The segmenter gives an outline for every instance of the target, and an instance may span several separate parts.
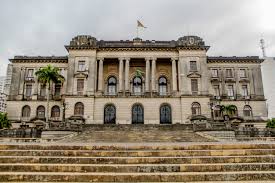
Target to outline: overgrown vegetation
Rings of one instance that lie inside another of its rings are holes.
[[[11,126],[11,122],[8,120],[7,113],[4,113],[0,112],[0,129],[6,128],[10,128]]]
[[[273,119],[268,119],[267,122],[266,127],[269,128],[275,128],[275,118],[271,118]]]
[[[227,116],[232,117],[235,113],[236,115],[237,109],[238,108],[234,105],[222,105],[220,109],[220,112],[224,115],[229,115]]]

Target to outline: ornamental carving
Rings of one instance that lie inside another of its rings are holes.
[[[203,40],[201,40],[203,39],[197,36],[183,36],[185,37],[180,37],[177,42],[178,45],[181,46],[205,46],[205,44]]]
[[[95,39],[94,37],[87,35],[79,35],[75,37],[71,40],[73,41],[70,41],[70,46],[90,46],[95,47],[97,43],[96,37]]]

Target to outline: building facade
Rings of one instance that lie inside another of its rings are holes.
[[[268,112],[268,117],[271,118],[275,118],[275,81],[274,83],[275,74],[274,70],[275,66],[275,58],[269,57],[265,57],[265,59],[263,63],[262,64],[263,82],[264,88],[264,93],[267,100]]]
[[[6,112],[6,97],[5,88],[6,78],[5,76],[1,76],[0,79],[0,112]]]
[[[263,60],[253,56],[249,57],[211,57],[206,55],[209,48],[199,36],[184,36],[175,41],[144,41],[139,38],[129,41],[99,41],[92,36],[77,36],[71,40],[69,45],[64,46],[68,52],[67,56],[38,57],[16,56],[11,60],[11,67],[8,72],[12,77],[9,91],[7,111],[10,118],[16,124],[20,124],[23,120],[31,125],[37,121],[45,119],[46,95],[46,87],[40,84],[34,74],[39,68],[51,64],[60,68],[60,72],[65,78],[65,83],[61,85],[52,85],[49,116],[51,121],[60,121],[69,119],[75,116],[80,116],[84,119],[86,124],[163,124],[189,123],[194,117],[199,116],[206,119],[223,120],[219,110],[221,105],[233,104],[238,108],[235,115],[248,122],[265,119],[267,115],[266,102],[265,102],[260,64]]]

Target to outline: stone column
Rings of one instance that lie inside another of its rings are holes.
[[[152,89],[152,92],[156,92],[156,86],[155,82],[156,78],[155,80],[156,70],[156,58],[153,58],[152,61],[152,68],[151,77],[151,81],[152,87],[151,85]]]
[[[119,58],[119,92],[122,92],[123,90],[123,61],[124,59],[123,58]]]
[[[95,59],[95,66],[94,73],[95,71],[94,80],[94,92],[98,91],[97,90],[97,78],[98,70],[97,63],[97,59]]]
[[[128,59],[124,59],[126,60],[125,65],[125,92],[129,92],[129,66],[130,58],[126,58]]]
[[[178,59],[178,74],[177,72],[178,76],[178,85],[180,86],[178,86],[180,94],[181,94],[182,90],[181,83],[181,63]]]
[[[177,86],[176,71],[176,59],[174,58],[170,59],[172,60],[172,90],[174,94],[177,90]]]
[[[103,60],[105,59],[101,58],[99,62],[98,78],[98,91],[101,92],[103,91]]]
[[[69,95],[73,95],[74,87],[73,88],[74,83],[72,82],[74,82],[75,66],[75,58],[73,56],[69,56],[68,59],[68,64],[67,79],[67,94]]]
[[[33,89],[32,94],[33,92],[32,99],[37,100],[38,96],[38,78],[39,77],[35,76],[35,72],[39,69],[38,68],[34,68],[33,74],[34,80]]]
[[[145,92],[150,92],[150,85],[149,87],[150,81],[150,59],[148,58],[146,58],[146,68],[145,83]]]
[[[95,81],[94,83],[95,77],[95,69],[96,57],[89,57],[88,63],[89,65],[88,64],[89,69],[89,73],[87,83],[87,95],[89,96],[94,95],[95,87]]]

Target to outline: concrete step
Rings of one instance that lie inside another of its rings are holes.
[[[125,172],[127,173],[131,172],[135,173],[142,172],[148,173],[153,172],[218,172],[251,171],[275,171],[275,163],[230,163],[224,164],[226,163],[212,164],[127,164],[129,165],[121,164],[117,164],[113,165],[109,164],[34,164],[36,163],[30,164],[25,164],[19,163],[21,164],[0,164],[0,172],[25,172],[26,170],[29,172],[90,172],[114,172],[119,173]]]
[[[235,149],[231,150],[130,150],[126,151],[118,150],[70,150],[63,151],[59,150],[0,150],[0,156],[70,156],[79,157],[77,156],[86,157],[109,157],[113,156],[120,157],[156,157],[160,156],[169,157],[197,156],[236,156],[259,155],[275,155],[275,149]]]
[[[79,142],[77,143],[86,142],[90,143],[93,142],[210,142],[214,141],[193,132],[193,124],[182,124],[160,125],[146,124],[138,125],[134,125],[130,124],[128,125],[116,124],[114,125],[87,125],[83,128],[83,132],[73,137],[62,140],[64,142]]]
[[[48,163],[53,164],[51,163],[74,164],[194,164],[217,163],[254,163],[258,162],[267,163],[275,162],[275,155],[259,155],[257,156],[202,156],[170,157],[79,157],[57,156],[15,156],[17,157],[11,156],[0,156],[0,163]]]
[[[164,172],[158,173],[109,173],[76,173],[68,172],[64,173],[58,172],[0,172],[0,181],[15,181],[30,182],[34,181],[45,182],[51,181],[54,182],[64,181],[69,182],[181,182],[204,181],[230,181],[259,180],[263,181],[268,180],[275,180],[275,171],[244,171],[240,172],[178,172],[168,173]]]
[[[248,144],[238,143],[205,143],[201,144],[201,143],[196,144],[192,143],[104,143],[82,144],[78,144],[72,145],[74,144],[59,143],[55,144],[55,143],[34,144],[30,144],[26,143],[21,145],[15,144],[0,144],[0,150],[223,150],[244,149],[242,150],[251,149],[275,149],[275,143],[252,143]]]

